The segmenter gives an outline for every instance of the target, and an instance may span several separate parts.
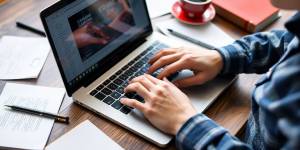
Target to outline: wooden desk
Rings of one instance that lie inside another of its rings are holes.
[[[246,122],[250,108],[250,103],[251,93],[254,83],[258,79],[258,75],[250,74],[252,75],[240,75],[238,80],[223,93],[204,113],[221,125],[229,130],[232,134],[236,135]],[[140,149],[138,150],[147,149],[161,149],[136,135],[89,111],[73,103],[72,99],[66,96],[60,110],[60,114],[66,115],[70,116],[71,125],[66,125],[55,123],[48,142],[48,144],[74,127],[79,123],[87,119],[91,120],[96,125],[116,142],[126,149]],[[58,0],[7,0],[6,4],[0,6],[0,35],[38,36],[27,31],[16,28],[15,23],[16,20],[21,20],[32,25],[42,28],[38,15],[41,10]],[[63,83],[61,78],[52,53],[52,51],[48,57],[43,69],[38,79],[24,80],[13,81],[19,83],[40,85],[56,87],[63,87]],[[235,39],[239,38],[247,33],[219,17],[216,17],[213,22]],[[282,18],[267,29],[268,30],[275,28],[283,28],[283,23],[295,12],[289,11],[282,11]],[[166,149],[175,149],[175,145],[173,141]],[[5,81],[0,84],[1,89],[3,88]],[[159,21],[161,17],[152,21]]]

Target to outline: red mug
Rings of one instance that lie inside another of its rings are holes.
[[[202,1],[197,2],[189,0],[180,0],[180,5],[184,13],[185,13],[187,17],[191,18],[195,18],[202,17],[204,12],[208,9],[211,4],[211,0],[207,0],[204,2],[200,2]]]

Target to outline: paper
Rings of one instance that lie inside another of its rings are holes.
[[[146,0],[147,5],[150,17],[151,18],[153,18],[161,16],[171,12],[172,5],[178,0]]]
[[[97,149],[110,150],[122,150],[123,148],[121,147],[106,135],[93,124],[88,120],[86,120],[64,135],[55,141],[45,148],[45,150],[68,150],[66,149],[73,150],[93,150]]]
[[[202,42],[204,42],[218,48],[219,47],[225,46],[234,42],[234,39],[232,38],[211,22],[204,25],[197,26],[189,25],[180,22],[174,19],[169,19],[169,20],[162,22],[158,23],[157,26],[158,30],[162,32],[166,35],[180,40],[184,40],[171,34],[167,31],[167,29],[171,29],[175,31],[185,35],[193,38]]]
[[[46,38],[19,37],[11,36],[3,36],[0,42],[0,79],[6,80],[19,79],[33,78],[37,78],[44,64],[49,52],[50,47]]]
[[[65,90],[61,88],[53,88],[19,84],[7,83],[4,88],[0,98],[0,148],[6,148],[31,149],[43,149],[46,144],[48,138],[50,134],[52,127],[54,123],[54,119],[51,119],[23,113],[14,111],[4,106],[5,105],[16,105],[21,106],[52,113],[56,114],[58,112],[65,93]]]

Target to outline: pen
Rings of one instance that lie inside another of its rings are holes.
[[[69,122],[69,117],[60,116],[58,115],[46,112],[44,112],[37,110],[32,109],[19,106],[11,105],[3,105],[7,107],[8,107],[13,110],[16,111],[18,111],[30,114],[41,116],[53,119],[55,119],[55,121],[68,124]]]
[[[18,27],[32,32],[42,36],[45,37],[46,37],[46,36],[45,32],[42,31],[33,27],[26,25],[20,22],[16,22],[16,26]]]
[[[171,34],[178,37],[193,43],[199,45],[208,49],[215,49],[217,48],[207,43],[197,40],[185,35],[175,31],[171,29],[167,29]]]

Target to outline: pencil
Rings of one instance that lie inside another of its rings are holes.
[[[208,49],[214,50],[217,48],[207,43],[194,39],[183,34],[175,31],[171,29],[167,29],[171,34],[178,37],[193,43]]]
[[[69,117],[60,116],[58,115],[46,112],[44,112],[37,110],[32,109],[19,106],[11,105],[5,105],[5,106],[10,108],[11,109],[15,111],[23,112],[29,114],[45,117],[53,119],[55,119],[55,121],[68,124],[69,122]]]
[[[46,37],[46,36],[45,32],[42,31],[33,27],[26,25],[20,22],[16,22],[16,26],[25,30],[27,30],[31,32],[35,33],[44,37]]]

